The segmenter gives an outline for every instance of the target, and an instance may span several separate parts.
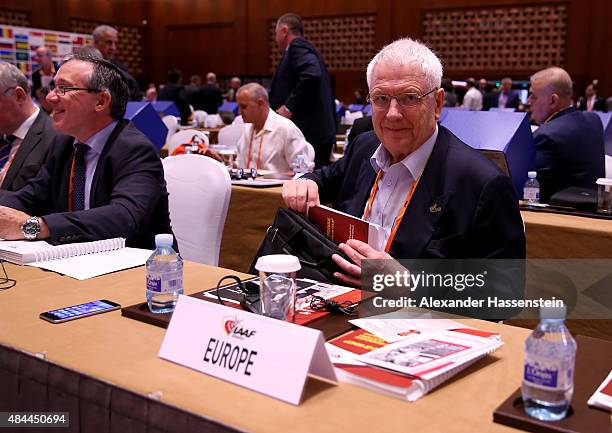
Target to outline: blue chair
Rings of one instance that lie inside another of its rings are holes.
[[[150,102],[128,102],[124,118],[132,121],[138,130],[139,130],[148,137],[157,149],[158,151],[164,146],[168,132],[168,129]]]
[[[368,104],[364,106],[362,110],[365,115],[371,116],[372,114],[372,106],[369,104]]]
[[[602,121],[604,132],[605,154],[612,156],[612,112],[605,113],[603,112],[595,111],[594,113],[598,115]]]
[[[235,102],[225,102],[218,107],[218,112],[229,112],[233,113],[234,116],[237,116],[239,112],[239,108],[237,103]]]
[[[162,117],[166,115],[170,115],[180,117],[180,113],[178,109],[173,101],[165,101],[159,100],[151,104],[156,112],[160,113]]]
[[[518,197],[522,197],[522,189],[527,177],[527,172],[535,168],[535,149],[528,114],[523,113],[480,111],[470,111],[443,107],[440,122],[460,139],[473,148],[479,150],[485,154],[510,175],[514,187]]]
[[[361,104],[351,104],[347,107],[349,111],[354,112],[358,111],[362,111],[362,110],[364,106]]]

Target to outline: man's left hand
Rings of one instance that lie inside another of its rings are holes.
[[[391,259],[392,257],[387,253],[383,251],[378,251],[362,241],[352,239],[339,245],[340,250],[349,257],[353,264],[337,254],[331,255],[334,261],[345,273],[338,272],[334,273],[334,277],[340,280],[346,284],[355,287],[359,287],[361,282],[361,261],[364,259]]]
[[[280,107],[279,107],[277,111],[278,114],[289,119],[292,117],[292,112],[284,105]]]
[[[13,240],[24,239],[24,236],[21,227],[30,216],[23,212],[9,207],[0,206],[0,238],[7,240]]]

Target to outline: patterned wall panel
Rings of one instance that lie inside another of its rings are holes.
[[[303,19],[305,37],[314,44],[325,59],[328,69],[333,70],[363,70],[375,53],[375,37],[376,15],[366,15]],[[282,54],[275,41],[275,21],[271,21],[269,27],[270,71],[275,71]]]
[[[30,16],[28,13],[15,11],[5,10],[0,9],[0,23],[4,25],[11,26],[30,27],[31,23]]]
[[[453,70],[536,70],[553,65],[563,66],[565,61],[565,41],[567,21],[567,5],[560,3],[537,6],[481,8],[436,11],[432,10],[424,11],[423,21],[424,39],[443,59],[445,68]]]
[[[119,31],[118,38],[118,44],[116,57],[126,66],[131,74],[135,76],[140,76],[143,72],[142,66],[143,64],[143,36],[141,28],[132,26],[126,26],[110,24]],[[76,19],[71,19],[70,22],[72,31],[80,33],[86,33],[91,34],[96,27],[101,24],[109,24],[104,23],[88,21]]]

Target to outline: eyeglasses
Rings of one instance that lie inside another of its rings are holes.
[[[411,107],[416,105],[424,98],[439,89],[435,88],[422,95],[419,95],[415,93],[405,93],[394,96],[385,94],[369,94],[366,99],[371,103],[378,108],[388,108],[390,105],[392,99],[395,99],[401,107]]]
[[[9,87],[0,93],[2,93],[4,95],[10,90],[12,90],[16,88],[18,86],[11,86],[13,87]]]
[[[88,88],[68,86],[57,85],[52,81],[53,82],[49,83],[49,87],[50,91],[55,91],[56,94],[61,96],[65,95],[66,92],[73,91],[80,91],[97,92],[101,92],[101,90],[93,88]]]

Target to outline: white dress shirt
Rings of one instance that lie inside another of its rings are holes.
[[[377,172],[383,169],[383,174],[378,184],[378,188],[373,202],[368,221],[382,226],[385,232],[384,243],[376,249],[383,250],[389,237],[396,218],[399,214],[408,194],[414,183],[422,173],[433,149],[438,133],[438,127],[436,123],[435,132],[416,150],[407,156],[401,161],[391,165],[391,156],[381,143],[370,159],[373,169]]]
[[[0,184],[3,182],[6,175],[15,156],[19,149],[21,144],[25,138],[29,130],[35,121],[41,109],[35,106],[35,110],[33,114],[26,119],[11,135],[13,135],[17,138],[13,141],[11,148],[7,161],[7,162],[0,171]]]
[[[249,168],[253,167],[278,172],[286,172],[291,171],[291,164],[299,154],[303,154],[307,162],[314,162],[314,149],[311,144],[307,142],[302,132],[293,122],[270,109],[265,124],[260,131],[253,133],[253,124],[245,124],[245,129],[237,143],[238,156],[237,161],[238,166],[242,168]],[[249,143],[251,150],[249,156]],[[259,165],[256,167],[259,158]]]
[[[482,105],[483,97],[480,91],[473,87],[466,92],[464,97],[463,102],[461,106],[462,108],[466,108],[472,111],[478,111],[482,110]]]

